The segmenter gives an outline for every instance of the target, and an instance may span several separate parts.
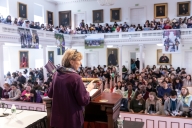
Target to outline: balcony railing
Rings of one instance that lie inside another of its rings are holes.
[[[127,32],[109,33],[104,33],[104,37],[105,41],[110,41],[110,42],[114,41],[116,42],[119,40],[128,40],[132,42],[141,41],[143,40],[148,41],[146,40],[152,41],[156,40],[161,41],[162,39],[163,30],[152,30],[150,31],[145,31]],[[0,24],[0,33],[1,37],[0,38],[2,42],[2,38],[7,38],[7,41],[9,41],[9,38],[7,37],[14,37],[19,39],[19,35],[17,29],[18,28],[17,26],[2,24]],[[55,43],[54,34],[53,32],[48,31],[38,30],[36,29],[40,39],[40,41],[45,42],[43,43],[53,44]],[[85,40],[86,34],[65,34],[64,36],[67,43],[76,42],[81,42]],[[181,38],[184,38],[191,39],[192,42],[192,28],[189,29],[180,29],[181,31]],[[18,41],[18,40],[14,42],[20,43]],[[6,39],[3,39],[3,41],[6,41]],[[98,34],[100,34],[99,32]]]

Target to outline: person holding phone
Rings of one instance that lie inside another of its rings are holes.
[[[77,71],[81,65],[82,55],[81,53],[76,50],[70,49],[68,49],[64,54],[62,58],[62,66],[56,70],[58,71],[53,76],[52,84],[48,92],[48,96],[53,99],[52,104],[52,108],[51,127],[60,128],[82,128],[84,122],[83,111],[83,106],[85,106],[89,104],[90,100],[90,94],[89,94],[94,87],[93,83],[94,81],[90,82],[87,86],[87,88],[86,89],[84,85],[82,79],[78,73],[77,72]]]

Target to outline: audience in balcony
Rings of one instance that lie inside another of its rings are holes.
[[[12,23],[11,16],[9,14],[7,17],[3,22],[3,23],[11,25]]]
[[[37,22],[26,20],[24,22],[22,18],[15,18],[13,22],[11,19],[11,17],[10,15],[5,19],[1,17],[0,20],[0,22],[7,24],[11,24],[24,27],[26,28],[41,29],[46,31],[50,31],[59,33],[68,34],[88,34],[105,33],[122,32],[126,32],[145,31],[154,30],[171,29],[175,29],[192,28],[192,16],[189,18],[185,17],[184,19],[180,18],[178,20],[174,18],[173,20],[168,19],[170,18],[165,19],[161,19],[158,21],[155,20],[157,19],[153,19],[152,21],[147,20],[143,26],[139,24],[138,24],[137,28],[134,24],[128,25],[127,22],[124,22],[124,24],[119,24],[116,22],[115,21],[113,25],[109,25],[107,22],[105,25],[96,24],[91,24],[89,25],[84,22],[84,20],[81,21],[78,27],[73,30],[72,31],[71,26],[62,26],[61,24],[59,28],[58,26],[54,27],[53,25],[49,24],[41,24],[41,27],[39,23],[40,22]]]

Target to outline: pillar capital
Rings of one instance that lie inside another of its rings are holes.
[[[145,44],[139,44],[140,48],[141,47]]]

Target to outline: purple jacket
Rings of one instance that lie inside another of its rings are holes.
[[[52,127],[61,128],[82,128],[84,122],[83,111],[82,106],[85,106],[89,104],[90,100],[89,93],[87,92],[83,83],[80,76],[76,73],[72,72],[65,72],[61,69],[55,73],[53,80],[53,84],[48,92],[48,97],[53,98],[52,109],[51,125]]]

